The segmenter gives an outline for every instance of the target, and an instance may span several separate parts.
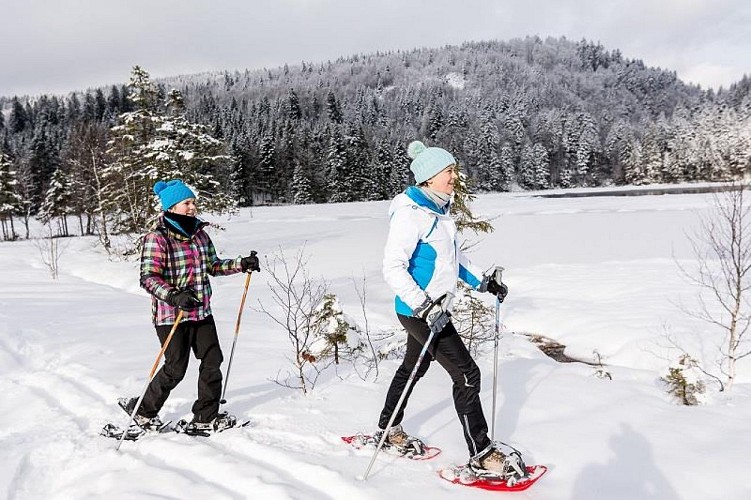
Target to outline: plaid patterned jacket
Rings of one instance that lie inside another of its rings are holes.
[[[193,237],[189,238],[166,227],[164,219],[160,215],[156,229],[145,235],[140,264],[140,285],[152,295],[152,317],[154,325],[169,325],[174,323],[178,310],[166,302],[169,292],[175,289],[191,288],[202,303],[198,308],[184,312],[183,321],[194,321],[203,319],[211,315],[210,302],[212,291],[208,276],[227,275],[241,272],[241,256],[234,259],[219,259],[211,239],[203,229],[208,223],[202,222]]]

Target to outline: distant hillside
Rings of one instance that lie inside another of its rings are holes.
[[[682,83],[673,72],[645,66],[595,42],[529,37],[524,39],[482,42],[439,48],[351,56],[323,63],[303,63],[280,68],[182,76],[159,81],[164,97],[173,86],[183,93],[189,119],[208,125],[214,136],[223,140],[236,160],[217,176],[246,203],[260,199],[299,203],[389,198],[410,182],[405,146],[415,139],[446,148],[456,156],[475,189],[489,191],[728,179],[748,171],[751,146],[751,109],[748,77],[719,95]],[[0,100],[13,109],[3,124],[4,150],[17,161],[36,155],[39,190],[46,188],[76,123],[97,123],[105,130],[116,123],[118,115],[133,108],[126,88],[117,86],[62,98],[43,96],[32,103],[8,99]]]
[[[707,144],[714,144],[720,111],[728,99],[748,119],[748,82],[746,78],[721,98],[680,81],[673,72],[644,66],[643,61],[624,59],[618,50],[608,51],[601,44],[531,37],[504,42],[494,41],[431,49],[352,56],[321,64],[306,63],[274,69],[174,78],[163,83],[183,89],[193,119],[210,125],[232,143],[251,173],[259,163],[287,186],[293,182],[295,161],[310,170],[301,174],[324,184],[321,173],[330,170],[338,153],[349,168],[336,168],[340,175],[368,174],[357,180],[365,189],[352,195],[359,199],[369,195],[388,196],[403,185],[406,143],[417,138],[453,151],[479,190],[505,190],[517,185],[526,188],[720,179],[732,174],[739,165],[715,165],[717,157],[729,157],[726,151],[707,152]],[[256,174],[252,183],[265,186],[268,180]]]

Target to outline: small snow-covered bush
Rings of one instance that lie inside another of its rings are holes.
[[[326,293],[314,312],[312,325],[315,339],[311,349],[319,359],[333,356],[335,364],[340,364],[341,350],[346,352],[358,350],[361,346],[358,334],[348,321],[344,314],[336,295],[332,293]]]
[[[684,354],[678,359],[677,364],[668,368],[667,374],[660,378],[665,385],[669,394],[677,398],[681,404],[689,406],[699,405],[702,401],[702,396],[705,392],[706,388],[704,383],[701,378],[701,372],[698,367],[697,361],[688,355]]]

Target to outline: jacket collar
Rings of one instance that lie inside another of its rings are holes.
[[[417,205],[437,214],[442,215],[448,214],[452,203],[450,200],[443,210],[432,200],[417,186],[410,186],[403,192],[407,197]]]

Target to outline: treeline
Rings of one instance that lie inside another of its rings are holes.
[[[212,177],[213,193],[226,194],[241,205],[265,202],[300,203],[385,199],[392,196],[410,182],[406,146],[413,138],[446,148],[454,154],[476,190],[486,191],[730,179],[748,173],[751,154],[751,83],[748,77],[718,93],[683,84],[673,72],[651,67],[591,42],[530,37],[516,40],[473,43],[449,47],[353,56],[323,63],[306,63],[274,69],[194,75],[165,79],[155,84],[152,113],[169,117],[179,97],[181,120],[224,144],[221,161],[206,162],[199,170]],[[116,86],[63,97],[0,98],[7,119],[0,121],[0,181],[2,212],[28,216],[46,213],[43,205],[51,187],[64,181],[78,163],[112,164],[113,131],[138,109],[130,86]],[[80,206],[65,210],[78,215],[82,233],[96,226],[96,208]],[[142,157],[137,163],[147,170],[150,162]],[[3,180],[15,177],[14,188]],[[170,161],[179,166],[179,155]]]

